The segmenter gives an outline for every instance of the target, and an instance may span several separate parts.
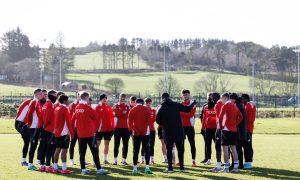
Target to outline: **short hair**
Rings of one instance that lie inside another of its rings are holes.
[[[55,94],[57,92],[55,90],[51,90],[49,91],[48,92],[48,96],[52,94]]]
[[[215,92],[213,93],[212,94],[212,100],[216,102],[220,99],[220,94],[216,92]]]
[[[57,97],[59,97],[61,95],[65,95],[65,93],[61,91],[58,91],[57,93]]]
[[[39,87],[38,89],[36,89],[34,90],[34,94],[38,93],[42,91]]]
[[[190,94],[190,90],[187,89],[183,89],[182,92],[182,94],[186,94],[186,93]]]
[[[59,103],[61,103],[62,105],[63,102],[68,100],[68,96],[64,94],[60,95],[58,99]]]
[[[231,93],[229,97],[230,97],[230,99],[238,100],[238,95],[235,93]]]
[[[250,96],[247,94],[242,94],[241,96],[242,98],[248,100],[246,101],[250,101]]]
[[[130,101],[136,101],[137,99],[137,97],[135,96],[131,96],[130,99]]]
[[[147,103],[152,102],[152,99],[148,97],[147,98],[146,97],[144,101]]]
[[[101,94],[99,98],[101,102],[102,99],[107,98],[107,95],[105,94]]]
[[[221,96],[222,98],[225,97],[229,99],[229,93],[225,92],[227,93],[223,93]]]
[[[89,97],[89,93],[84,91],[82,93],[81,91],[80,97],[82,100],[88,97]]]
[[[141,98],[139,98],[135,101],[139,104],[144,104],[144,100]]]
[[[46,89],[42,89],[42,92],[47,92],[47,90]]]
[[[170,98],[170,95],[169,94],[165,92],[165,94],[164,92],[161,96],[162,99],[166,99]]]
[[[212,92],[208,92],[206,97],[209,98],[212,94]]]
[[[126,98],[126,94],[124,93],[120,93],[119,98]]]

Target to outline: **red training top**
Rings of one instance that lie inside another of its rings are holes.
[[[221,110],[220,117],[220,122],[222,122],[221,127],[222,130],[227,130],[233,132],[237,132],[237,125],[242,121],[243,117],[241,113],[235,104],[229,101],[223,105],[223,106]]]
[[[28,127],[29,128],[40,128],[42,123],[41,114],[41,106],[38,99],[34,98],[36,99],[31,100],[30,104],[29,105],[29,109],[26,116],[26,120],[25,120]]]
[[[50,132],[52,133],[54,130],[54,104],[49,100],[48,99],[44,105],[43,104],[42,111],[43,127],[45,131]]]
[[[245,106],[245,108],[247,116],[247,128],[248,132],[253,133],[255,118],[256,120],[256,105],[252,103],[248,102]]]
[[[216,112],[214,108],[215,107],[208,108],[208,106],[207,104],[204,108],[202,124],[202,129],[215,129],[217,128],[216,119]]]
[[[196,106],[194,106],[192,110],[190,110],[192,111],[188,113],[182,112],[180,112],[181,117],[183,126],[186,127],[191,127],[191,126],[193,127],[195,123],[195,118]],[[189,100],[185,100],[181,102],[182,105],[186,105],[187,106],[191,104],[192,102]]]
[[[62,104],[55,108],[54,112],[55,126],[54,130],[55,134],[55,137],[59,137],[67,135],[70,135],[71,138],[73,138],[73,134],[72,123],[69,110],[68,109],[66,105]]]
[[[78,137],[81,138],[93,137],[95,134],[95,121],[97,120],[97,116],[95,111],[92,107],[88,105],[86,101],[80,101],[75,110],[75,114],[72,119],[76,118],[76,124],[75,124],[77,131]]]
[[[19,121],[24,122],[25,119],[28,111],[29,109],[29,105],[32,99],[28,99],[23,102],[22,103],[19,107],[17,112],[15,120]]]
[[[127,104],[123,103],[122,104],[118,103],[113,106],[113,110],[115,118],[114,120],[115,122],[114,121],[115,128],[128,128],[128,122],[127,120],[130,109],[130,108]]]
[[[97,114],[96,128],[97,132],[110,132],[114,130],[114,118],[112,109],[109,104],[103,103],[99,103],[96,107],[95,109]]]
[[[150,113],[151,115],[149,108],[146,107],[140,104],[139,104],[134,107],[133,107],[129,113],[128,120],[128,124],[130,129],[132,129],[133,135],[136,136],[145,136],[150,134],[150,127],[149,129],[150,123]]]

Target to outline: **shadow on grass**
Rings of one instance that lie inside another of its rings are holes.
[[[58,176],[62,176],[66,178],[89,179],[132,179],[151,178],[155,178],[160,179],[164,178],[180,180],[184,180],[204,178],[211,179],[219,179],[232,180],[237,178],[225,177],[229,175],[220,176],[220,174],[209,173],[209,169],[212,167],[202,166],[192,167],[188,166],[185,168],[186,172],[181,174],[178,170],[178,167],[174,167],[175,173],[162,173],[167,167],[167,165],[158,164],[150,167],[154,174],[149,175],[144,173],[144,166],[138,167],[139,171],[139,174],[135,176],[132,173],[132,166],[125,166],[121,165],[115,166],[111,165],[103,167],[112,173],[108,175],[96,175],[96,171],[90,167],[87,169],[91,169],[91,175],[81,175],[81,171],[79,167],[69,167],[70,170],[74,171],[74,173],[70,175],[57,174]],[[260,178],[281,179],[285,179],[290,180],[299,179],[300,175],[300,172],[287,170],[275,169],[269,168],[257,167],[250,170],[243,170],[237,174],[245,175],[260,179]]]
[[[300,171],[294,171],[282,169],[276,169],[260,167],[256,167],[250,170],[244,170],[243,172],[248,175],[257,177],[262,178],[279,179],[284,179],[289,180],[300,179]]]

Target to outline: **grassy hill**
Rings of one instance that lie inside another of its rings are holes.
[[[158,79],[164,77],[164,72],[144,72],[146,73],[141,73],[119,74],[113,73],[91,74],[67,74],[67,78],[71,80],[77,81],[83,83],[90,82],[95,84],[95,88],[99,87],[99,76],[100,74],[101,89],[107,89],[104,85],[105,80],[116,77],[120,78],[124,81],[125,85],[124,91],[128,93],[136,94],[140,93],[144,94],[150,94],[157,93],[154,86]],[[181,86],[181,88],[185,88],[189,89],[193,91],[195,82],[201,78],[206,76],[210,72],[196,71],[184,71],[180,72],[170,72],[170,74],[178,80]],[[239,92],[251,92],[251,88],[250,83],[251,77],[234,74],[222,74],[223,77],[231,79],[233,86],[232,90]],[[192,92],[195,96],[199,92]]]
[[[90,70],[99,69],[103,69],[103,57],[102,52],[92,52],[94,53],[90,53],[82,55],[76,55],[74,61],[74,69],[79,70]],[[149,67],[145,62],[145,61],[140,58],[139,61],[137,55],[135,55],[134,58],[134,67],[138,67],[145,69],[149,68]],[[118,69],[122,69],[121,64],[118,64],[117,70]]]

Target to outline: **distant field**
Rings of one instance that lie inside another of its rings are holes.
[[[158,79],[164,76],[164,72],[148,72],[146,73],[137,73],[123,74],[109,73],[111,74],[106,73],[100,74],[67,74],[67,78],[71,80],[79,81],[84,82],[90,82],[94,83],[97,89],[99,85],[99,80],[98,75],[100,75],[101,79],[102,88],[107,89],[103,86],[106,79],[117,77],[120,78],[125,82],[125,87],[124,92],[136,94],[140,93],[145,94],[143,93],[150,94],[157,93],[154,86]],[[182,88],[186,88],[192,90],[192,95],[198,95],[197,92],[193,92],[195,82],[202,77],[206,76],[209,72],[197,71],[183,71],[179,72],[170,72],[170,74],[178,80]],[[251,77],[247,76],[238,75],[232,74],[222,74],[223,78],[224,77],[230,78],[234,85],[235,86],[231,89],[237,92],[251,92],[250,83]]]
[[[90,53],[83,55],[76,55],[74,61],[74,69],[83,70],[90,70],[99,69],[103,69],[103,57],[102,52],[92,52],[94,53]],[[145,69],[149,68],[149,67],[140,57],[139,62],[137,57],[135,54],[134,59],[134,67],[138,67]],[[123,67],[119,63],[117,69],[121,69]]]
[[[3,84],[0,83],[0,96],[8,96],[12,95],[14,96],[27,95],[31,95],[33,90],[35,89],[34,87],[22,86],[11,85]]]

